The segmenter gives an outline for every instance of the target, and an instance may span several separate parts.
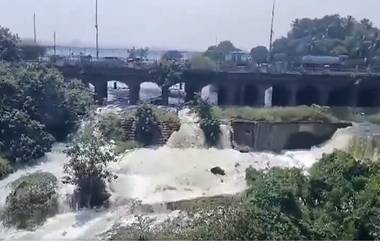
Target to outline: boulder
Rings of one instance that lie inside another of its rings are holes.
[[[58,196],[56,191],[58,179],[53,174],[40,172],[21,177],[11,184],[12,192],[7,196],[5,207],[3,214],[3,222],[5,226],[13,226],[19,229],[33,230],[35,227],[44,223],[48,217],[54,216],[58,211]]]
[[[213,173],[215,175],[220,175],[224,176],[225,175],[225,171],[220,167],[213,167],[212,169],[211,167],[211,171],[210,169],[211,173]]]

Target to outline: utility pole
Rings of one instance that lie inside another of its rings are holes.
[[[273,43],[274,27],[275,10],[276,0],[273,0],[272,16],[271,23],[270,35],[269,52],[268,61],[269,63],[272,59],[272,53]]]
[[[95,21],[96,37],[96,58],[99,58],[99,40],[98,25],[98,0],[96,0],[96,8]]]
[[[56,56],[56,32],[54,32],[54,38],[53,42],[54,46],[53,44],[54,53],[54,56]]]
[[[36,28],[36,16],[35,11],[33,15],[33,19],[34,33],[34,39],[33,37],[34,40],[35,45],[37,43]]]

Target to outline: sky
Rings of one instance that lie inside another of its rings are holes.
[[[272,4],[272,0],[99,0],[99,39],[100,47],[129,47],[133,46],[142,47],[190,50],[203,50],[221,40],[230,40],[239,48],[248,50],[257,45],[269,46],[269,40]],[[57,43],[61,45],[71,45],[91,47],[95,45],[95,0],[0,0],[0,25],[10,28],[12,32],[18,33],[21,38],[33,38],[33,12],[36,12],[37,34],[37,40],[46,44],[52,43],[54,30],[57,36]],[[274,26],[275,38],[283,36],[289,31],[291,22],[296,18],[309,17],[314,18],[330,14],[351,15],[358,19],[369,18],[375,25],[380,27],[380,0],[277,0],[276,15]]]

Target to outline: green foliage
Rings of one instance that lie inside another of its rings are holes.
[[[22,56],[23,59],[28,61],[35,60],[39,60],[39,58],[44,56],[46,52],[46,47],[41,46],[37,44],[30,40],[23,40],[19,46]]]
[[[273,168],[269,170],[258,171],[250,167],[246,173],[246,179],[249,187],[244,198],[241,203],[228,204],[195,213],[194,222],[191,228],[184,229],[183,234],[176,238],[182,239],[207,240],[352,240],[370,240],[379,238],[380,190],[379,186],[380,178],[379,170],[380,166],[377,162],[361,161],[355,159],[347,153],[337,151],[332,154],[325,156],[311,168],[309,175],[305,175],[303,171],[295,168],[287,169]]]
[[[190,69],[194,70],[198,70],[213,71],[217,70],[217,66],[215,62],[208,57],[206,56],[198,55],[194,55],[196,56],[192,56],[190,60]]]
[[[219,118],[224,119],[237,119],[255,121],[268,121],[275,122],[298,121],[311,121],[332,122],[336,120],[330,112],[326,109],[319,107],[297,106],[299,107],[284,107],[262,108],[242,107],[238,107],[228,108],[222,109],[218,107],[213,107],[212,110],[213,115]]]
[[[170,60],[179,61],[182,57],[183,59],[183,56],[181,52],[176,50],[168,50],[170,51],[166,51],[162,57],[162,60]]]
[[[253,60],[257,63],[263,63],[267,62],[269,54],[269,50],[264,46],[258,46],[254,48],[253,47],[250,53],[252,57]]]
[[[135,125],[136,129],[135,131],[136,141],[137,141],[145,145],[149,145],[154,144],[155,137],[160,134],[159,122],[153,110],[150,106],[146,105],[143,105],[137,109],[135,117]]]
[[[152,81],[156,83],[163,88],[168,88],[173,85],[182,81],[182,66],[175,61],[171,60],[167,60],[163,59],[165,60],[160,61],[160,63],[150,70],[149,74]]]
[[[90,208],[103,206],[110,196],[106,189],[106,181],[110,182],[117,177],[110,172],[108,168],[109,163],[117,160],[111,148],[107,147],[106,142],[102,139],[94,136],[91,130],[91,127],[88,126],[75,142],[68,148],[66,152],[69,157],[69,161],[64,166],[64,170],[67,175],[64,179],[64,183],[70,183],[77,186],[73,199],[73,203],[80,208],[85,207]]]
[[[27,162],[42,156],[49,151],[54,140],[52,136],[44,130],[44,127],[38,122],[34,120],[27,114],[19,110],[14,109],[9,111],[0,107],[0,132],[2,137],[0,141],[0,152],[8,159],[13,162]]]
[[[42,65],[23,65],[25,64],[13,65],[0,63],[0,129],[4,137],[0,142],[0,151],[11,161],[22,162],[26,162],[42,156],[45,152],[49,151],[53,140],[52,134],[58,140],[64,139],[69,132],[75,127],[80,118],[87,114],[91,107],[92,100],[91,96],[84,86],[77,81],[69,83],[64,82],[62,75],[55,70]]]
[[[375,28],[370,21],[364,19],[359,22],[351,16],[346,17],[342,17],[338,15],[328,15],[319,19],[311,19],[307,18],[301,19],[297,19],[293,22],[291,30],[286,37],[279,39],[274,42],[273,49],[274,58],[278,60],[280,56],[285,56],[289,59],[295,58],[306,55],[346,55],[353,59],[361,58],[364,62],[365,57],[369,62],[379,57],[379,29]]]
[[[17,45],[18,45],[19,41],[20,41],[17,35],[12,34],[8,28],[2,27],[0,24],[0,61],[16,61],[20,60],[21,54],[19,49]]]
[[[47,218],[55,215],[58,211],[58,194],[56,193],[57,183],[57,178],[53,175],[49,173],[35,173],[21,177],[12,183],[12,191],[7,198],[4,212],[2,216],[3,218],[3,223],[7,226],[14,226],[21,229],[33,229],[37,226],[43,224]]]
[[[123,141],[125,140],[126,132],[123,127],[122,124],[122,118],[119,114],[113,113],[108,113],[106,114],[101,116],[101,117],[97,125],[98,128],[106,140]]]
[[[212,112],[212,108],[210,104],[202,99],[200,95],[197,95],[195,99],[195,104],[193,107],[193,111],[195,111],[199,117],[200,119],[200,127],[203,131],[205,135],[206,143],[211,147],[212,147],[216,146],[220,138],[221,131],[220,127],[220,123],[219,119],[215,118],[215,116]]]
[[[204,54],[204,55],[208,57],[214,61],[219,63],[220,62],[224,62],[225,60],[225,56],[230,53],[234,51],[238,51],[239,49],[235,47],[231,41],[222,41],[216,46],[210,46]]]
[[[11,168],[9,164],[8,160],[0,156],[0,180],[4,178],[11,172]]]
[[[83,86],[76,81],[71,83],[65,83],[62,75],[57,70],[40,65],[28,65],[28,66],[15,69],[17,85],[20,90],[20,101],[24,100],[23,108],[28,112],[31,117],[45,125],[45,129],[52,134],[59,140],[64,139],[69,132],[73,129],[80,116],[86,113],[90,108],[92,101],[90,94],[85,90]]]
[[[133,58],[144,58],[142,59],[146,58],[149,52],[149,48],[138,48],[138,49],[134,47],[132,48],[127,50],[128,54],[128,57]]]

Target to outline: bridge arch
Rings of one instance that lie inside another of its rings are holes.
[[[330,106],[349,106],[351,97],[350,95],[351,91],[350,87],[342,87],[340,88],[334,89],[331,91],[330,92],[328,96],[328,100],[327,105]]]
[[[257,104],[258,100],[258,89],[256,86],[252,85],[246,85],[243,92],[243,104],[248,106],[252,106]]]
[[[306,105],[319,104],[320,102],[319,91],[317,87],[309,85],[302,88],[297,91],[296,100],[297,105]]]
[[[369,87],[365,87],[367,88],[363,88],[359,89],[358,100],[358,106],[361,107],[374,107],[379,106],[380,102],[379,93],[379,89],[377,88]]]
[[[281,84],[277,84],[279,85],[274,85],[272,91],[272,106],[286,106],[290,104],[290,97],[291,93],[289,89],[283,85]]]

